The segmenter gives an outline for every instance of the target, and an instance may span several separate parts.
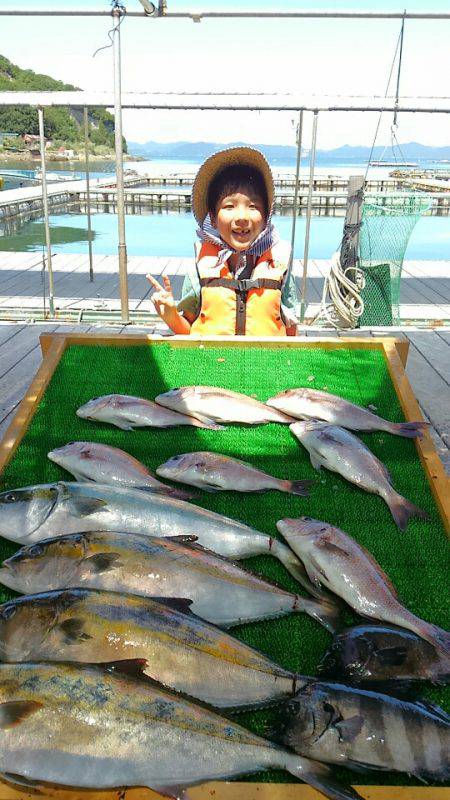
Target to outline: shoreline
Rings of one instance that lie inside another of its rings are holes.
[[[31,168],[36,167],[41,165],[41,158],[31,158],[29,153],[12,152],[0,151],[0,165],[3,163],[17,162],[29,164]],[[58,157],[56,154],[48,153],[45,160],[47,164],[60,164],[64,165],[81,164],[85,164],[85,154],[76,155],[70,159],[63,157]],[[89,153],[89,164],[108,162],[115,161],[115,151],[112,151],[107,154],[95,155]],[[124,154],[123,157],[124,162],[135,161],[142,161],[146,159],[128,154]]]

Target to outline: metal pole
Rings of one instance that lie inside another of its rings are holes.
[[[85,163],[86,185],[86,203],[87,215],[88,237],[89,265],[89,270],[90,280],[92,283],[94,278],[93,269],[92,235],[90,196],[90,182],[89,159],[89,139],[88,116],[88,110],[85,105],[83,112],[85,147]]]
[[[300,321],[303,323],[306,309],[306,292],[307,272],[309,248],[310,228],[311,219],[312,197],[316,149],[318,118],[318,110],[315,109],[313,119],[312,142],[310,156],[310,168],[307,207],[305,238],[301,297],[300,316]]]
[[[122,119],[121,96],[121,62],[120,39],[120,26],[124,13],[123,7],[115,6],[112,12],[114,22],[113,31],[114,78],[115,120],[115,143],[116,165],[117,193],[118,241],[119,277],[121,309],[121,318],[124,323],[129,323],[129,310],[127,264],[127,258],[125,226],[123,168]]]
[[[47,256],[47,263],[49,283],[49,306],[50,316],[54,317],[54,289],[52,265],[51,245],[48,206],[47,184],[46,177],[45,148],[44,125],[44,116],[42,108],[38,108],[39,129],[40,139],[41,168],[42,176],[42,192],[44,215],[44,221],[45,237]]]
[[[303,111],[299,111],[299,119],[296,130],[297,150],[297,155],[295,179],[294,199],[291,240],[291,250],[289,264],[290,269],[292,266],[294,255],[295,238],[297,215],[298,211],[297,210],[298,197],[301,156],[302,139],[303,117]]]
[[[400,46],[397,77],[395,103],[396,107],[394,113],[393,122],[393,126],[396,127],[397,125],[397,119],[399,96],[400,79],[401,73],[402,59],[403,43],[404,35],[405,13],[402,20],[400,38]]]

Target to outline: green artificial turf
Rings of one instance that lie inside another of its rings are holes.
[[[19,448],[0,479],[0,490],[70,478],[69,474],[46,458],[47,451],[75,440],[91,440],[122,448],[153,470],[173,455],[194,450],[211,450],[237,457],[283,479],[316,478],[308,499],[273,491],[260,494],[221,492],[214,494],[198,491],[197,504],[242,521],[273,536],[278,536],[275,525],[280,518],[308,515],[339,526],[369,550],[391,578],[404,604],[414,613],[441,626],[448,627],[448,597],[445,579],[449,544],[413,441],[379,432],[360,437],[389,468],[396,490],[430,513],[430,521],[412,520],[404,534],[399,532],[384,501],[346,482],[342,477],[324,470],[318,473],[311,467],[308,454],[285,425],[272,424],[253,427],[231,426],[220,432],[189,427],[122,431],[110,425],[79,419],[74,411],[93,397],[114,392],[154,398],[157,394],[182,385],[202,384],[226,387],[264,400],[286,388],[307,386],[330,391],[364,406],[372,404],[380,416],[397,422],[404,419],[382,352],[362,348],[329,350],[320,348],[208,346],[196,344],[178,347],[166,341],[155,346],[70,346],[63,356]],[[332,639],[328,633],[306,615],[290,615],[281,619],[239,626],[233,633],[289,669],[305,674],[315,674],[315,667]],[[275,558],[265,555],[245,561],[246,566],[291,591],[299,591],[299,586]],[[416,781],[403,775],[384,773],[358,775],[341,769],[338,775],[354,783],[412,784]],[[243,712],[238,719],[264,736],[271,726],[271,710]],[[424,696],[449,710],[448,689],[426,686]],[[256,775],[255,780],[293,781],[284,771]],[[17,549],[13,543],[1,540],[0,557],[8,556]],[[3,600],[12,596],[5,588],[0,594]]]

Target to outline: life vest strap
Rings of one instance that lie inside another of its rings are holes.
[[[204,278],[200,280],[200,287],[220,287],[230,289],[236,292],[236,314],[235,335],[245,335],[246,329],[246,303],[250,290],[263,288],[281,290],[282,286],[282,280],[276,280],[264,278],[243,279],[211,278]]]
[[[236,291],[239,294],[246,294],[252,289],[264,288],[281,290],[283,281],[264,278],[244,279],[210,278],[204,278],[200,280],[200,287],[210,287],[212,286],[226,288]]]

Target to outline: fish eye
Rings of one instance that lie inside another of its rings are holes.
[[[3,619],[8,620],[14,616],[16,612],[16,607],[13,605],[6,605],[2,610],[1,615]]]
[[[334,709],[333,707],[330,703],[326,702],[323,703],[323,708],[325,712],[332,714],[334,713]]]
[[[2,499],[4,503],[13,503],[17,501],[19,497],[18,493],[12,492],[8,492],[10,493],[5,494]]]

